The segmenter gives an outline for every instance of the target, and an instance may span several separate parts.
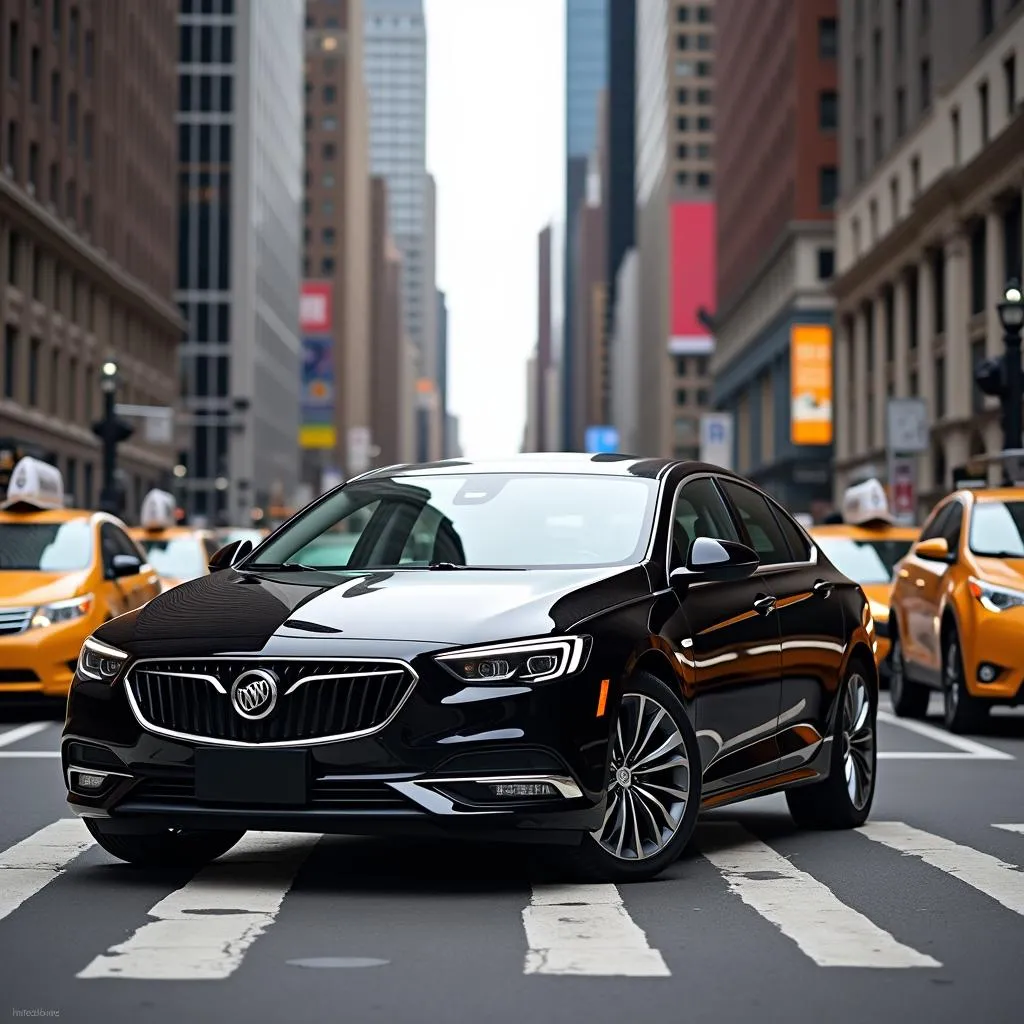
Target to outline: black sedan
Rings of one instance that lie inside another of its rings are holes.
[[[223,854],[250,828],[395,836],[415,832],[566,844],[583,874],[610,880],[648,879],[672,862],[687,845],[700,810],[784,789],[795,821],[815,828],[852,828],[865,822],[874,795],[877,691],[873,627],[864,593],[829,563],[794,519],[750,483],[715,466],[620,456],[524,456],[499,463],[453,462],[375,470],[323,495],[252,550],[247,539],[220,550],[205,575],[107,623],[85,643],[70,695],[61,752],[70,805],[107,852],[135,864],[202,863]]]

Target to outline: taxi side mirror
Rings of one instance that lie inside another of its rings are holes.
[[[953,560],[947,540],[941,536],[918,541],[913,550],[915,555],[923,560],[942,562],[952,562]]]
[[[108,574],[111,578],[116,579],[139,574],[144,563],[139,557],[125,553],[119,553],[112,556]]]
[[[208,568],[211,573],[229,568],[238,563],[253,550],[252,542],[247,539],[239,539],[224,546],[215,552],[208,562]]]

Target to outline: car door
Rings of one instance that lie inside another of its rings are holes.
[[[797,767],[813,757],[828,734],[831,711],[838,688],[846,641],[842,594],[835,591],[856,587],[827,562],[819,562],[809,537],[783,509],[760,492],[730,480],[723,487],[740,516],[749,541],[762,559],[762,572],[776,598],[775,611],[781,635],[782,678],[778,741],[782,757],[781,770]]]
[[[116,604],[121,609],[114,614],[132,610],[147,602],[152,589],[149,577],[156,576],[148,568],[145,558],[136,545],[126,533],[113,523],[106,522],[101,525],[101,533],[105,578],[112,584],[112,604]],[[129,555],[141,560],[143,569],[148,571],[125,576],[118,578],[113,575],[113,558],[117,555]]]
[[[772,595],[765,580],[757,576],[740,581],[692,584],[684,596],[678,613],[670,618],[664,630],[693,683],[696,726],[704,767],[704,795],[771,775],[779,755],[775,735],[781,692],[781,663],[777,617],[770,613]],[[713,475],[690,476],[678,486],[673,504],[669,572],[684,564],[693,540],[700,536],[739,542],[741,534]]]
[[[159,576],[152,568],[145,552],[137,542],[125,531],[115,526],[122,552],[140,558],[141,570],[137,575],[126,577],[123,584],[129,593],[133,608],[140,607],[160,594],[161,590]]]

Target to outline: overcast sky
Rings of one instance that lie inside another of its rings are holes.
[[[425,0],[428,40],[428,92],[427,161],[438,187],[438,286],[446,292],[449,310],[449,407],[460,419],[460,439],[466,456],[483,457],[519,451],[525,419],[525,364],[536,341],[537,235],[544,225],[560,214],[564,156],[564,0]]]

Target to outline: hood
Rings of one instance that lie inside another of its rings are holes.
[[[1024,590],[1024,559],[1005,559],[981,557],[975,556],[979,577],[984,581],[996,585],[1018,590]]]
[[[16,570],[0,572],[0,607],[16,607],[39,606],[62,600],[74,598],[84,592],[88,581],[88,573],[52,573]]]
[[[456,646],[560,632],[613,606],[651,594],[647,574],[642,566],[592,569],[503,571],[470,570],[442,571],[421,570],[349,574],[318,572],[218,572],[175,586],[137,611],[113,619],[97,633],[104,641],[140,656],[201,656],[221,652],[261,651],[271,639],[399,640]]]

